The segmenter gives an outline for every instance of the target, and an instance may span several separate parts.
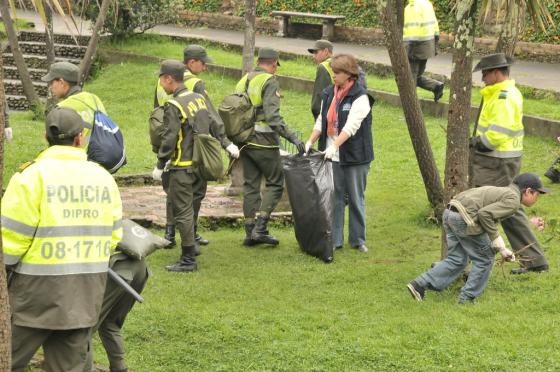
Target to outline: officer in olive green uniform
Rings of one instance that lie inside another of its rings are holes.
[[[201,46],[195,44],[187,46],[184,50],[184,62],[186,69],[184,75],[184,83],[187,90],[200,94],[206,98],[208,110],[213,119],[210,128],[210,134],[219,140],[223,148],[234,158],[239,158],[239,149],[226,136],[223,122],[214,107],[210,99],[206,90],[204,81],[197,76],[206,70],[206,64],[212,62],[205,49]],[[202,201],[206,194],[207,188],[207,182],[201,178],[197,177],[193,187],[193,201],[195,228],[195,239],[198,244],[207,245],[209,242],[197,233],[197,224],[198,216]],[[170,240],[174,246],[175,240],[175,228],[171,208],[168,201],[167,212],[167,219],[165,239]],[[171,95],[168,95],[158,81],[156,92],[154,99],[154,108],[164,105],[167,100],[171,99]],[[164,190],[168,189],[168,177],[166,171],[162,178]]]
[[[74,110],[56,107],[48,115],[46,121],[46,136],[50,146],[12,177],[2,200],[2,233],[4,261],[8,270],[12,272],[9,288],[12,327],[12,370],[18,372],[27,371],[27,364],[40,346],[43,346],[46,371],[80,371],[84,369],[90,330],[97,322],[104,294],[111,251],[115,248],[122,235],[122,205],[118,187],[110,174],[100,166],[87,160],[83,148],[83,121]]]
[[[243,77],[236,86],[236,92],[247,91],[251,101],[256,109],[255,133],[248,140],[241,154],[244,176],[244,200],[243,205],[246,236],[244,244],[248,246],[261,243],[276,245],[280,242],[268,233],[267,224],[272,213],[283,193],[284,179],[279,150],[279,135],[285,138],[296,146],[301,155],[305,150],[305,145],[294,133],[289,130],[280,113],[280,96],[278,83],[274,75],[279,63],[279,55],[276,50],[269,48],[261,48],[258,53],[257,67],[251,72]],[[266,181],[266,188],[261,198],[260,188],[263,175]]]
[[[110,372],[124,372],[128,371],[124,358],[125,354],[124,343],[121,331],[127,315],[132,308],[136,300],[121,286],[113,280],[108,280],[106,287],[102,306],[98,322],[92,330],[92,334],[98,332],[108,357],[110,368]],[[138,260],[119,252],[117,247],[117,253],[111,256],[109,267],[125,280],[136,292],[141,293],[148,279],[148,270],[144,259]],[[90,346],[85,371],[87,372],[92,371],[93,365],[92,351]]]
[[[327,87],[334,84],[333,77],[333,72],[330,66],[331,57],[333,52],[333,46],[331,42],[327,40],[317,40],[312,48],[307,49],[313,56],[313,61],[317,64],[316,75],[312,94],[311,109],[315,121],[320,114],[321,108],[322,92]]]
[[[194,139],[193,135],[194,131],[204,134],[208,134],[212,119],[204,97],[196,93],[188,91],[183,83],[185,68],[181,62],[174,60],[166,60],[161,63],[159,74],[161,85],[168,94],[173,93],[173,98],[164,105],[164,125],[165,129],[158,155],[158,161],[152,175],[155,180],[160,180],[166,164],[169,160],[169,197],[173,210],[174,219],[181,236],[182,246],[182,253],[179,261],[175,264],[166,267],[167,271],[187,272],[196,271],[193,205],[193,185],[196,181],[196,177],[193,172],[192,161]]]
[[[52,94],[59,99],[57,107],[67,107],[73,109],[81,116],[85,123],[84,132],[83,132],[86,144],[85,148],[86,150],[94,123],[94,114],[96,110],[106,113],[104,106],[100,99],[95,95],[91,93],[83,91],[77,83],[79,79],[79,67],[69,62],[56,62],[50,66],[48,74],[42,77],[41,80],[48,83],[49,88]]]
[[[483,102],[477,124],[476,136],[471,139],[471,181],[471,186],[476,187],[489,185],[502,187],[507,186],[520,171],[523,146],[524,129],[522,121],[523,113],[523,97],[515,85],[515,81],[509,78],[509,67],[513,62],[502,53],[485,56],[475,67],[474,71],[482,71],[483,79],[485,86],[481,91]],[[505,233],[514,251],[520,258],[523,268],[511,270],[513,274],[521,274],[530,271],[548,271],[548,264],[538,240],[534,233],[522,208],[520,209],[510,217],[501,221]]]

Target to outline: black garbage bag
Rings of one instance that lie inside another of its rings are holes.
[[[303,251],[328,263],[333,260],[332,222],[332,211],[334,187],[331,161],[324,160],[324,153],[315,152],[306,156],[296,155],[287,156],[283,160],[283,166],[289,199],[291,205],[296,237],[300,247]]]

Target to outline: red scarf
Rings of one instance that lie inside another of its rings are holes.
[[[327,136],[331,137],[338,134],[338,107],[343,98],[345,97],[354,84],[354,80],[349,80],[344,88],[340,90],[339,84],[334,86],[334,97],[328,110],[327,117]]]

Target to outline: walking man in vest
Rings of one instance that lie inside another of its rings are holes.
[[[473,187],[489,185],[502,187],[507,186],[520,171],[523,146],[524,129],[522,121],[523,113],[523,97],[515,85],[515,81],[509,78],[509,69],[513,62],[502,53],[484,56],[475,67],[474,71],[482,71],[482,79],[485,85],[481,92],[483,99],[475,135],[470,142],[472,158],[470,162],[472,178],[469,183]],[[548,264],[538,240],[533,231],[522,208],[510,217],[501,221],[502,226],[507,237],[522,266],[520,269],[513,269],[512,274],[521,274],[530,271],[542,272],[548,270]]]
[[[514,215],[523,205],[530,207],[538,201],[540,195],[548,192],[537,175],[530,173],[525,173],[516,177],[511,184],[504,187],[487,186],[470,189],[460,193],[452,199],[443,214],[443,222],[447,238],[448,252],[447,258],[436,264],[433,268],[417,277],[407,285],[409,292],[418,302],[423,300],[427,289],[439,291],[444,290],[460,276],[470,261],[472,261],[472,269],[465,284],[460,290],[459,303],[473,302],[484,291],[493,266],[495,254],[499,253],[507,261],[515,261],[515,256],[512,251],[506,248],[503,238],[499,235],[498,224],[501,219]]]
[[[9,291],[12,314],[12,369],[17,372],[26,371],[28,363],[39,347],[43,346],[46,371],[83,371],[90,331],[97,322],[105,289],[109,257],[122,235],[122,205],[118,188],[112,176],[98,164],[87,161],[84,150],[83,121],[75,111],[67,108],[54,108],[48,115],[46,121],[46,137],[50,146],[32,162],[26,163],[11,179],[2,200],[2,234],[5,264],[11,278]]]
[[[237,146],[229,141],[225,134],[225,130],[223,122],[214,107],[210,99],[206,90],[204,81],[198,77],[200,74],[206,71],[206,64],[212,62],[205,49],[201,46],[192,44],[186,47],[183,52],[184,56],[183,61],[185,65],[184,84],[188,91],[194,92],[203,96],[206,100],[208,110],[213,119],[210,128],[210,134],[219,140],[222,146],[232,158],[239,158],[239,150]],[[209,241],[200,236],[197,231],[197,224],[198,216],[202,201],[206,194],[207,188],[207,182],[197,177],[193,187],[193,202],[195,227],[195,239],[198,244],[203,245],[209,244]],[[175,245],[175,227],[170,206],[167,207],[166,239],[172,242],[171,246]],[[171,99],[173,96],[166,93],[158,80],[154,102],[154,107],[163,106],[167,100]],[[168,176],[166,172],[162,178],[164,190],[168,188]]]
[[[444,84],[436,80],[423,76],[426,68],[427,60],[437,54],[436,45],[439,40],[439,28],[437,19],[432,4],[429,0],[409,0],[408,4],[405,8],[404,13],[404,19],[403,36],[404,46],[407,52],[413,79],[415,79],[417,86],[423,89],[428,90],[434,93],[434,101],[437,103],[443,94]]]
[[[59,99],[57,107],[67,107],[76,111],[82,118],[84,122],[84,133],[85,148],[87,148],[94,123],[94,115],[96,110],[106,113],[104,106],[100,99],[94,94],[83,91],[77,83],[79,79],[79,67],[69,62],[56,62],[50,66],[48,74],[42,77],[41,80],[48,83],[48,86],[52,94]]]
[[[293,132],[289,130],[280,113],[280,96],[278,83],[274,75],[279,65],[279,54],[276,50],[269,48],[261,48],[258,53],[257,65],[255,69],[240,80],[236,87],[236,92],[242,92],[247,89],[249,97],[256,111],[255,122],[255,133],[248,140],[240,157],[243,165],[244,181],[244,195],[243,206],[246,237],[243,245],[250,246],[261,243],[273,245],[277,245],[279,241],[269,234],[267,227],[270,215],[275,208],[282,195],[284,186],[284,178],[279,149],[279,136],[285,138],[296,146],[300,154],[304,153],[305,145]],[[266,187],[261,198],[260,186],[263,175],[266,181]]]
[[[181,237],[182,253],[178,263],[166,267],[167,271],[184,272],[196,271],[193,202],[193,186],[197,180],[192,167],[194,132],[208,134],[210,129],[212,118],[208,110],[206,100],[203,96],[187,90],[183,82],[184,80],[185,66],[178,60],[166,60],[161,63],[159,73],[161,85],[167,94],[173,94],[172,98],[165,103],[164,110],[164,125],[165,129],[158,155],[158,161],[152,175],[155,180],[160,180],[168,161],[169,177],[168,197],[172,208],[173,216]]]
[[[334,83],[333,78],[333,72],[330,63],[333,51],[333,46],[331,42],[327,40],[317,40],[312,48],[307,49],[313,56],[313,61],[317,64],[316,75],[312,94],[311,109],[315,122],[321,111],[321,102],[323,90]]]

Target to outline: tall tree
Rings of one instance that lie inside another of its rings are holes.
[[[55,62],[54,36],[53,25],[53,21],[52,10],[49,4],[44,0],[42,0],[43,6],[45,10],[45,21],[46,19],[45,28],[45,34],[46,54],[48,66]]]
[[[243,58],[243,64],[242,68],[244,74],[252,70],[253,66],[254,59],[255,43],[255,34],[256,12],[256,0],[245,0],[245,28],[244,35]]]
[[[423,180],[428,199],[436,216],[441,216],[443,209],[443,188],[430,144],[423,116],[416,92],[416,86],[411,73],[407,55],[402,42],[402,32],[397,21],[396,0],[377,0],[377,4],[381,18],[385,36],[385,40],[397,84],[408,129]]]
[[[4,268],[3,258],[2,239],[0,239],[0,371],[7,371],[11,370],[11,343],[10,314],[6,275],[6,271]],[[3,180],[3,159],[5,116],[7,108],[5,104],[5,93],[3,79],[3,61],[0,57],[0,190],[2,190]]]
[[[30,106],[35,108],[39,107],[41,103],[33,85],[29,72],[22,53],[18,43],[18,39],[10,13],[8,0],[0,0],[0,10],[8,38],[9,43],[13,56],[22,84],[25,96],[26,96],[29,102]]]
[[[100,35],[103,28],[110,3],[114,0],[103,0],[100,7],[99,13],[90,38],[86,52],[80,64],[80,84],[82,84],[89,75],[97,50]]]

